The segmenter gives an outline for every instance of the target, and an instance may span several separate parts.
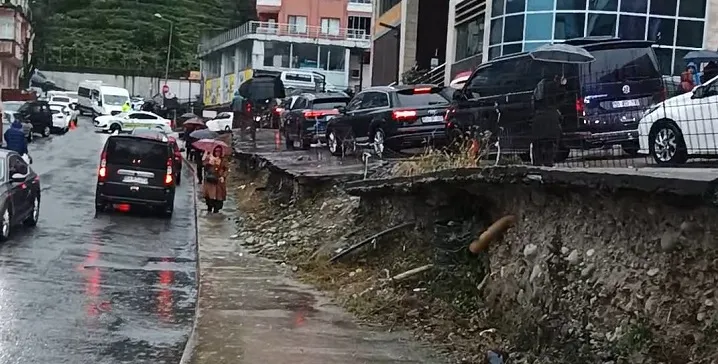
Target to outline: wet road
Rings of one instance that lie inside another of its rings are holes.
[[[185,167],[182,186],[177,189],[174,215],[171,220],[133,214],[107,213],[94,217],[94,190],[100,151],[107,136],[93,133],[89,119],[82,119],[78,129],[49,139],[38,138],[30,146],[34,169],[41,177],[42,189],[40,220],[35,229],[16,228],[10,240],[0,246],[0,363],[94,363],[178,363],[191,326],[196,298],[195,265],[195,226],[191,179]]]

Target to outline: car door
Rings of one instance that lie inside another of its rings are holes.
[[[715,81],[708,84],[704,84],[692,92],[692,96],[684,100],[681,104],[673,107],[681,111],[674,113],[679,116],[674,118],[679,122],[679,126],[682,131],[688,149],[695,154],[715,154],[716,146],[715,139],[712,137],[718,128],[716,119],[709,116],[715,115],[716,106],[718,103],[718,82]]]
[[[495,68],[494,64],[488,64],[474,72],[468,80],[455,101],[456,105],[453,120],[459,125],[461,129],[466,130],[472,126],[477,126],[481,130],[492,130],[491,120],[497,120],[494,96],[496,95],[496,90],[491,83],[496,79],[492,76]]]
[[[25,216],[31,206],[31,191],[26,180],[21,182],[10,182],[10,187],[11,199],[14,211],[13,212],[16,221],[21,221]],[[27,178],[29,171],[29,167],[18,154],[11,154],[7,159],[8,178],[12,177],[15,174],[20,174]]]
[[[497,128],[500,145],[503,151],[527,151],[532,140],[531,132],[532,108],[532,99],[533,91],[536,85],[531,74],[531,59],[527,56],[519,58],[512,58],[496,65],[494,74],[501,76],[491,83],[495,84],[497,94],[494,100],[499,112],[497,120]]]
[[[286,129],[288,134],[294,137],[299,137],[301,126],[302,128],[303,114],[304,110],[309,107],[309,102],[306,97],[299,96],[289,112],[286,119],[287,121]]]
[[[371,131],[371,126],[377,112],[384,111],[390,107],[388,95],[387,93],[379,91],[369,91],[364,94],[360,108],[354,114],[352,125],[352,128],[357,138],[368,138]]]

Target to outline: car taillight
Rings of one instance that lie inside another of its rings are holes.
[[[252,107],[251,103],[247,102],[245,106],[245,109],[246,113],[251,113],[252,111]]]
[[[576,103],[575,105],[576,111],[579,115],[584,116],[585,116],[585,105],[583,99],[579,97],[579,98],[576,99]]]
[[[414,94],[424,94],[431,93],[432,89],[431,87],[422,87],[418,88],[415,88],[413,91]]]
[[[457,110],[452,107],[450,107],[446,112],[444,116],[444,120],[445,122],[449,122],[456,112],[456,111]]]
[[[106,164],[106,154],[104,151],[101,156],[101,161],[100,166],[98,172],[98,179],[103,182],[106,177],[107,173]]]
[[[392,118],[396,121],[409,121],[414,120],[417,118],[417,114],[416,110],[396,110],[392,112]]]
[[[165,185],[170,185],[172,184],[174,179],[173,172],[173,162],[172,158],[171,158],[167,160],[167,167],[165,179]]]
[[[273,112],[275,113],[273,114],[280,115],[284,110],[284,108],[276,107],[275,107]]]
[[[316,118],[323,117],[329,115],[338,115],[338,111],[336,110],[313,110],[309,111],[304,111],[304,117],[307,118]]]

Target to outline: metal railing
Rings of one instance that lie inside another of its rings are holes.
[[[340,40],[361,41],[366,42],[368,47],[371,40],[371,36],[361,29],[338,28],[319,26],[312,26],[297,24],[290,24],[270,22],[251,21],[240,26],[210,38],[205,38],[200,41],[199,50],[200,53],[209,51],[227,42],[241,38],[251,34],[260,34],[297,37],[312,39]]]
[[[444,83],[445,69],[446,63],[444,63],[428,71],[421,76],[417,79],[417,83],[428,84],[443,85]]]

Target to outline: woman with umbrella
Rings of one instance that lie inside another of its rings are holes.
[[[184,139],[186,146],[186,151],[188,160],[191,160],[194,156],[194,151],[192,145],[193,142],[202,138],[197,138],[193,139],[191,135],[195,131],[204,129],[206,128],[205,124],[203,120],[197,117],[187,120],[183,122],[184,134]]]
[[[226,199],[226,178],[228,170],[227,163],[225,156],[229,154],[229,146],[219,140],[203,139],[193,143],[197,149],[205,151],[202,160],[205,172],[203,189],[203,193],[209,213],[217,213],[222,209],[224,200]]]

